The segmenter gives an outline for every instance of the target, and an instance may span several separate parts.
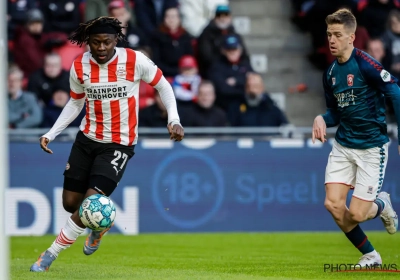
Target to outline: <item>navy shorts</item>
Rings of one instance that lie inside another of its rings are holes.
[[[73,144],[64,174],[66,180],[64,182],[64,189],[75,192],[86,193],[88,188],[93,188],[106,195],[110,195],[114,190],[121,179],[128,163],[134,154],[134,146],[126,146],[115,143],[102,143],[94,141],[85,136],[83,132],[79,131]],[[105,177],[104,181],[98,179]],[[94,184],[101,185],[103,186],[94,186]]]

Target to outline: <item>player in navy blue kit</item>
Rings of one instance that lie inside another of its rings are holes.
[[[400,125],[400,90],[397,84],[397,80],[374,59],[369,55],[353,46],[357,24],[354,16],[348,9],[341,9],[326,17],[327,33],[331,53],[337,58],[323,74],[323,84],[325,92],[327,110],[325,114],[317,116],[314,121],[312,137],[313,143],[317,139],[322,142],[326,141],[326,127],[338,126],[332,150],[329,156],[325,176],[326,195],[325,206],[348,239],[362,254],[358,264],[362,267],[383,264],[380,255],[374,248],[358,224],[380,216],[388,233],[393,234],[397,231],[398,223],[398,217],[391,204],[389,193],[381,192],[388,156],[388,145],[389,141],[385,116],[385,98],[391,98],[394,106],[397,124]],[[350,188],[355,188],[349,207],[346,206],[346,199]],[[399,139],[399,154],[400,152],[400,137]]]

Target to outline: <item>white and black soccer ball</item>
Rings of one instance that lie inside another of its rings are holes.
[[[116,209],[113,202],[109,197],[99,194],[95,194],[86,198],[82,203],[79,209],[79,216],[83,224],[87,227],[93,230],[100,231],[110,227],[114,221],[116,216]]]

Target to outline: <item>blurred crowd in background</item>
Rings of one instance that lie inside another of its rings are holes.
[[[173,87],[182,124],[188,127],[253,126],[278,127],[289,123],[285,115],[272,100],[265,88],[262,76],[253,70],[245,42],[232,25],[233,17],[228,0],[17,0],[8,0],[7,18],[8,24],[8,50],[9,70],[8,74],[9,114],[9,128],[28,128],[51,127],[54,123],[69,99],[69,70],[73,60],[89,48],[72,45],[67,38],[81,23],[99,16],[112,16],[118,18],[125,27],[126,42],[118,42],[118,47],[125,47],[143,52],[157,64]],[[379,61],[396,76],[400,78],[400,0],[292,0],[294,9],[292,21],[301,31],[311,34],[313,50],[308,59],[321,71],[335,59],[329,53],[326,36],[325,16],[341,7],[350,7],[360,21],[357,29],[355,46],[368,52]],[[139,96],[139,126],[144,127],[166,127],[167,113],[156,90],[142,81]],[[69,126],[78,126],[85,114],[84,108],[80,116]]]
[[[317,69],[324,70],[333,62],[334,58],[330,53],[327,39],[326,38],[326,25],[324,25],[326,15],[330,14],[342,7],[347,7],[353,12],[357,19],[358,26],[356,32],[355,47],[368,53],[385,67],[394,76],[399,79],[400,77],[400,0],[336,0],[332,1],[322,0],[292,0],[295,11],[291,21],[303,32],[307,32],[311,35],[313,52],[308,57],[310,61]],[[387,114],[389,118],[393,118],[394,113],[392,104],[390,99],[387,99]]]

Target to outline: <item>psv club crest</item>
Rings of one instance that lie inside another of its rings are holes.
[[[116,75],[117,77],[121,77],[122,78],[126,76],[126,70],[122,68],[121,68],[116,71]]]
[[[353,86],[354,79],[354,75],[352,74],[348,74],[347,77],[347,82],[348,86]]]

